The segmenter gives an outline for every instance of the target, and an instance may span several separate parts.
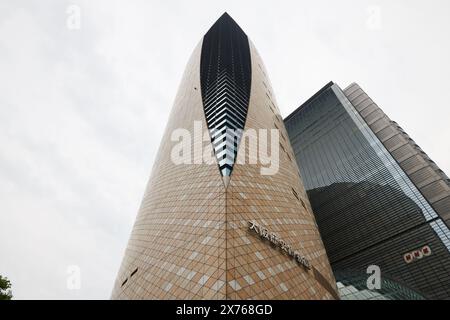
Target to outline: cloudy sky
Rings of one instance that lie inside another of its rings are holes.
[[[13,284],[13,293],[17,299],[108,299],[170,110],[187,60],[200,38],[225,10],[236,20],[253,41],[265,62],[282,115],[286,116],[331,79],[343,88],[356,80],[389,116],[400,124],[445,172],[450,173],[450,91],[449,87],[450,61],[450,4],[449,0],[415,1],[410,0],[272,1],[172,1],[106,0],[66,1],[56,0],[0,1],[0,274],[9,277]]]

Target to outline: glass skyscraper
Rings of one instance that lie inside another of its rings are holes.
[[[428,298],[442,299],[450,298],[450,233],[448,226],[450,191],[448,178],[404,132],[396,123],[392,122],[355,83],[344,91],[337,85],[330,82],[284,120],[322,238],[335,275],[346,273],[359,277],[366,274],[367,267],[373,265],[380,266],[381,274]]]

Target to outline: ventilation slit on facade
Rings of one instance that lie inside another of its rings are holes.
[[[246,35],[234,21],[225,13],[211,28],[204,37],[202,47],[200,71],[202,100],[207,124],[220,171],[223,176],[230,176],[232,171],[244,125],[246,120],[250,94],[251,72],[251,65],[249,43]]]
[[[294,188],[291,188],[293,195],[297,198],[295,199],[300,200],[298,194],[295,190]]]
[[[303,200],[299,199],[303,208],[306,210],[307,209],[305,204]]]

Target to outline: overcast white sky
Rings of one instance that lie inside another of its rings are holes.
[[[254,43],[265,62],[282,115],[286,116],[329,81],[333,80],[343,88],[354,81],[358,82],[389,116],[401,125],[445,172],[450,173],[450,91],[449,87],[450,61],[450,4],[448,0],[416,1],[408,0],[368,1],[362,0],[342,1],[167,1],[109,0],[63,1],[59,0],[19,1],[0,0],[0,274],[11,278],[15,298],[50,299],[109,298],[112,287],[170,110],[186,63],[194,47],[217,18],[226,11],[237,21]],[[70,265],[80,266],[81,286],[79,290],[67,289],[68,271]],[[80,28],[75,30],[70,9],[71,4],[80,9]]]

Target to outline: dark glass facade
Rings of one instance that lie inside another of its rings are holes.
[[[344,274],[336,274],[339,293],[341,300],[422,300],[426,299],[422,295],[407,287],[393,280],[386,277],[383,277],[381,281],[381,289],[367,289],[367,280],[365,276],[358,275],[356,276],[350,273]]]
[[[220,171],[223,176],[230,176],[232,171],[247,114],[250,95],[251,77],[251,64],[249,42],[246,35],[227,13],[224,13],[205,35],[202,44],[200,71],[202,97],[207,125],[210,132],[211,140],[218,163]]]
[[[365,271],[369,265],[378,265],[384,275],[403,283],[428,298],[444,299],[450,297],[450,232],[440,217],[370,128],[343,92],[337,85],[331,82],[284,120],[286,126],[330,262],[335,272],[350,272],[367,276]]]

